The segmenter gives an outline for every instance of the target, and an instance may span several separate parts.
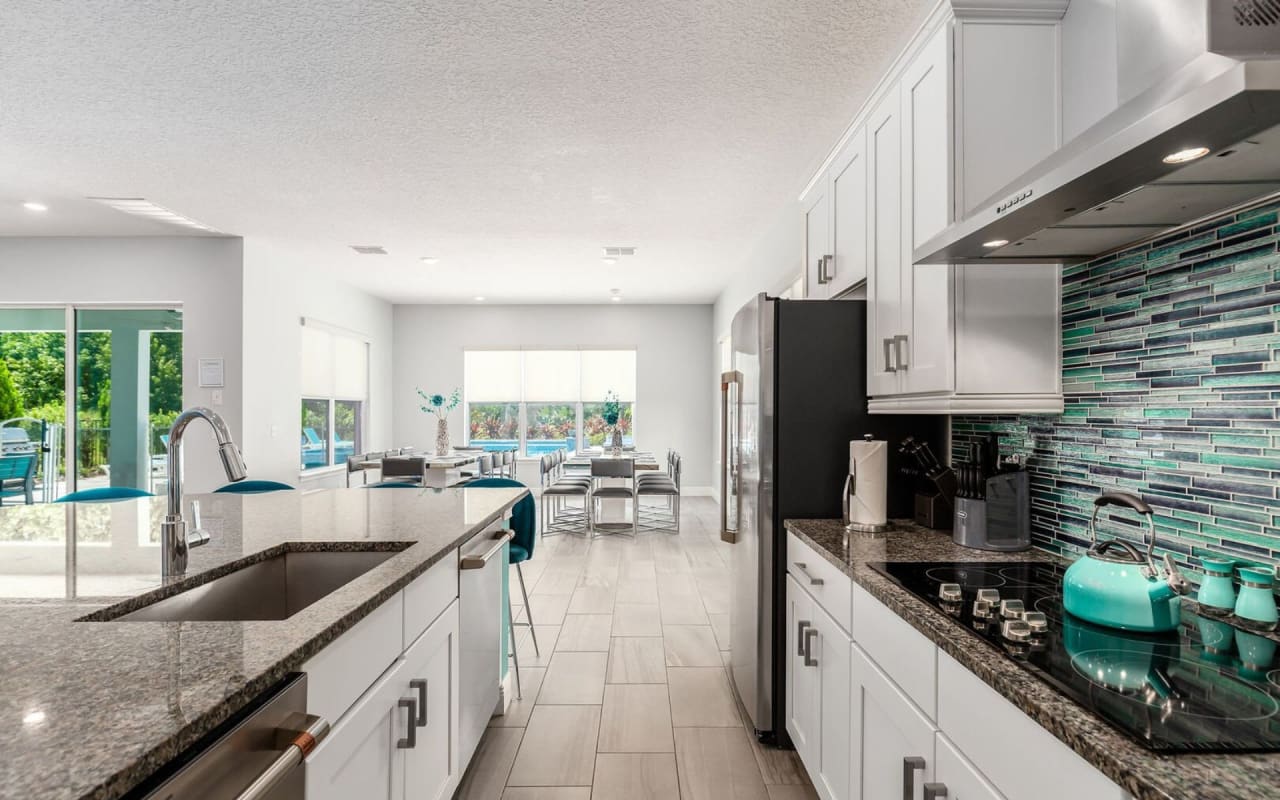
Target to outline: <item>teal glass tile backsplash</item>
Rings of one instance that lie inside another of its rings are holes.
[[[1280,233],[1277,203],[1236,214],[1091,262],[1063,268],[1063,414],[1002,417],[965,416],[953,418],[953,460],[965,462],[972,442],[995,431],[1002,435],[1002,452],[1024,454],[1031,476],[1033,535],[1037,546],[1067,554],[1085,548],[1093,498],[1114,488],[1141,494],[1155,510],[1160,549],[1195,567],[1200,555],[1211,552],[1268,564],[1280,558],[1280,319]],[[1142,532],[1133,513],[1117,511],[1100,516],[1101,531],[1138,539]]]

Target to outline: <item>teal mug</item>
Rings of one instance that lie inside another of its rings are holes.
[[[1280,619],[1273,590],[1275,575],[1274,569],[1262,566],[1239,566],[1238,570],[1241,585],[1234,608],[1235,616],[1248,626],[1271,630]]]
[[[1234,610],[1236,603],[1236,592],[1233,580],[1234,560],[1221,558],[1202,557],[1201,561],[1204,577],[1196,596],[1201,611],[1208,614],[1225,616]]]

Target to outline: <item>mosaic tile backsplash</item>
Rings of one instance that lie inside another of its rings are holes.
[[[1141,494],[1155,510],[1159,545],[1185,565],[1198,566],[1198,556],[1210,551],[1264,564],[1280,559],[1280,355],[1280,261],[1276,203],[1237,214],[1063,271],[1063,372],[1065,411],[1061,416],[961,417],[953,418],[953,460],[965,461],[971,442],[993,431],[1001,433],[1001,451],[1026,455],[1031,476],[1034,540],[1039,547],[1066,554],[1087,547],[1092,500],[1102,491],[1117,488]],[[1138,537],[1136,514],[1120,511],[1100,516],[1100,529]]]

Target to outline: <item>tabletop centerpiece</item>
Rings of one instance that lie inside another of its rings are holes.
[[[621,454],[623,446],[623,437],[621,427],[619,423],[621,416],[621,409],[618,394],[610,389],[606,393],[601,416],[605,423],[612,427],[611,443],[613,454],[616,456]]]
[[[451,446],[447,415],[460,404],[460,389],[456,387],[448,397],[441,394],[428,394],[418,387],[417,392],[424,402],[420,407],[422,412],[434,414],[437,418],[437,428],[435,444],[437,456],[447,456],[451,451]]]

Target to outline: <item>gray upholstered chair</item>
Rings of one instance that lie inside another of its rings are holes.
[[[630,459],[592,458],[591,463],[591,476],[593,484],[590,490],[590,502],[588,508],[588,523],[591,531],[620,532],[616,526],[610,529],[600,527],[596,507],[597,502],[607,500],[632,501],[631,535],[635,535],[639,530],[634,461]],[[624,479],[628,483],[624,485],[603,485],[600,481]]]

